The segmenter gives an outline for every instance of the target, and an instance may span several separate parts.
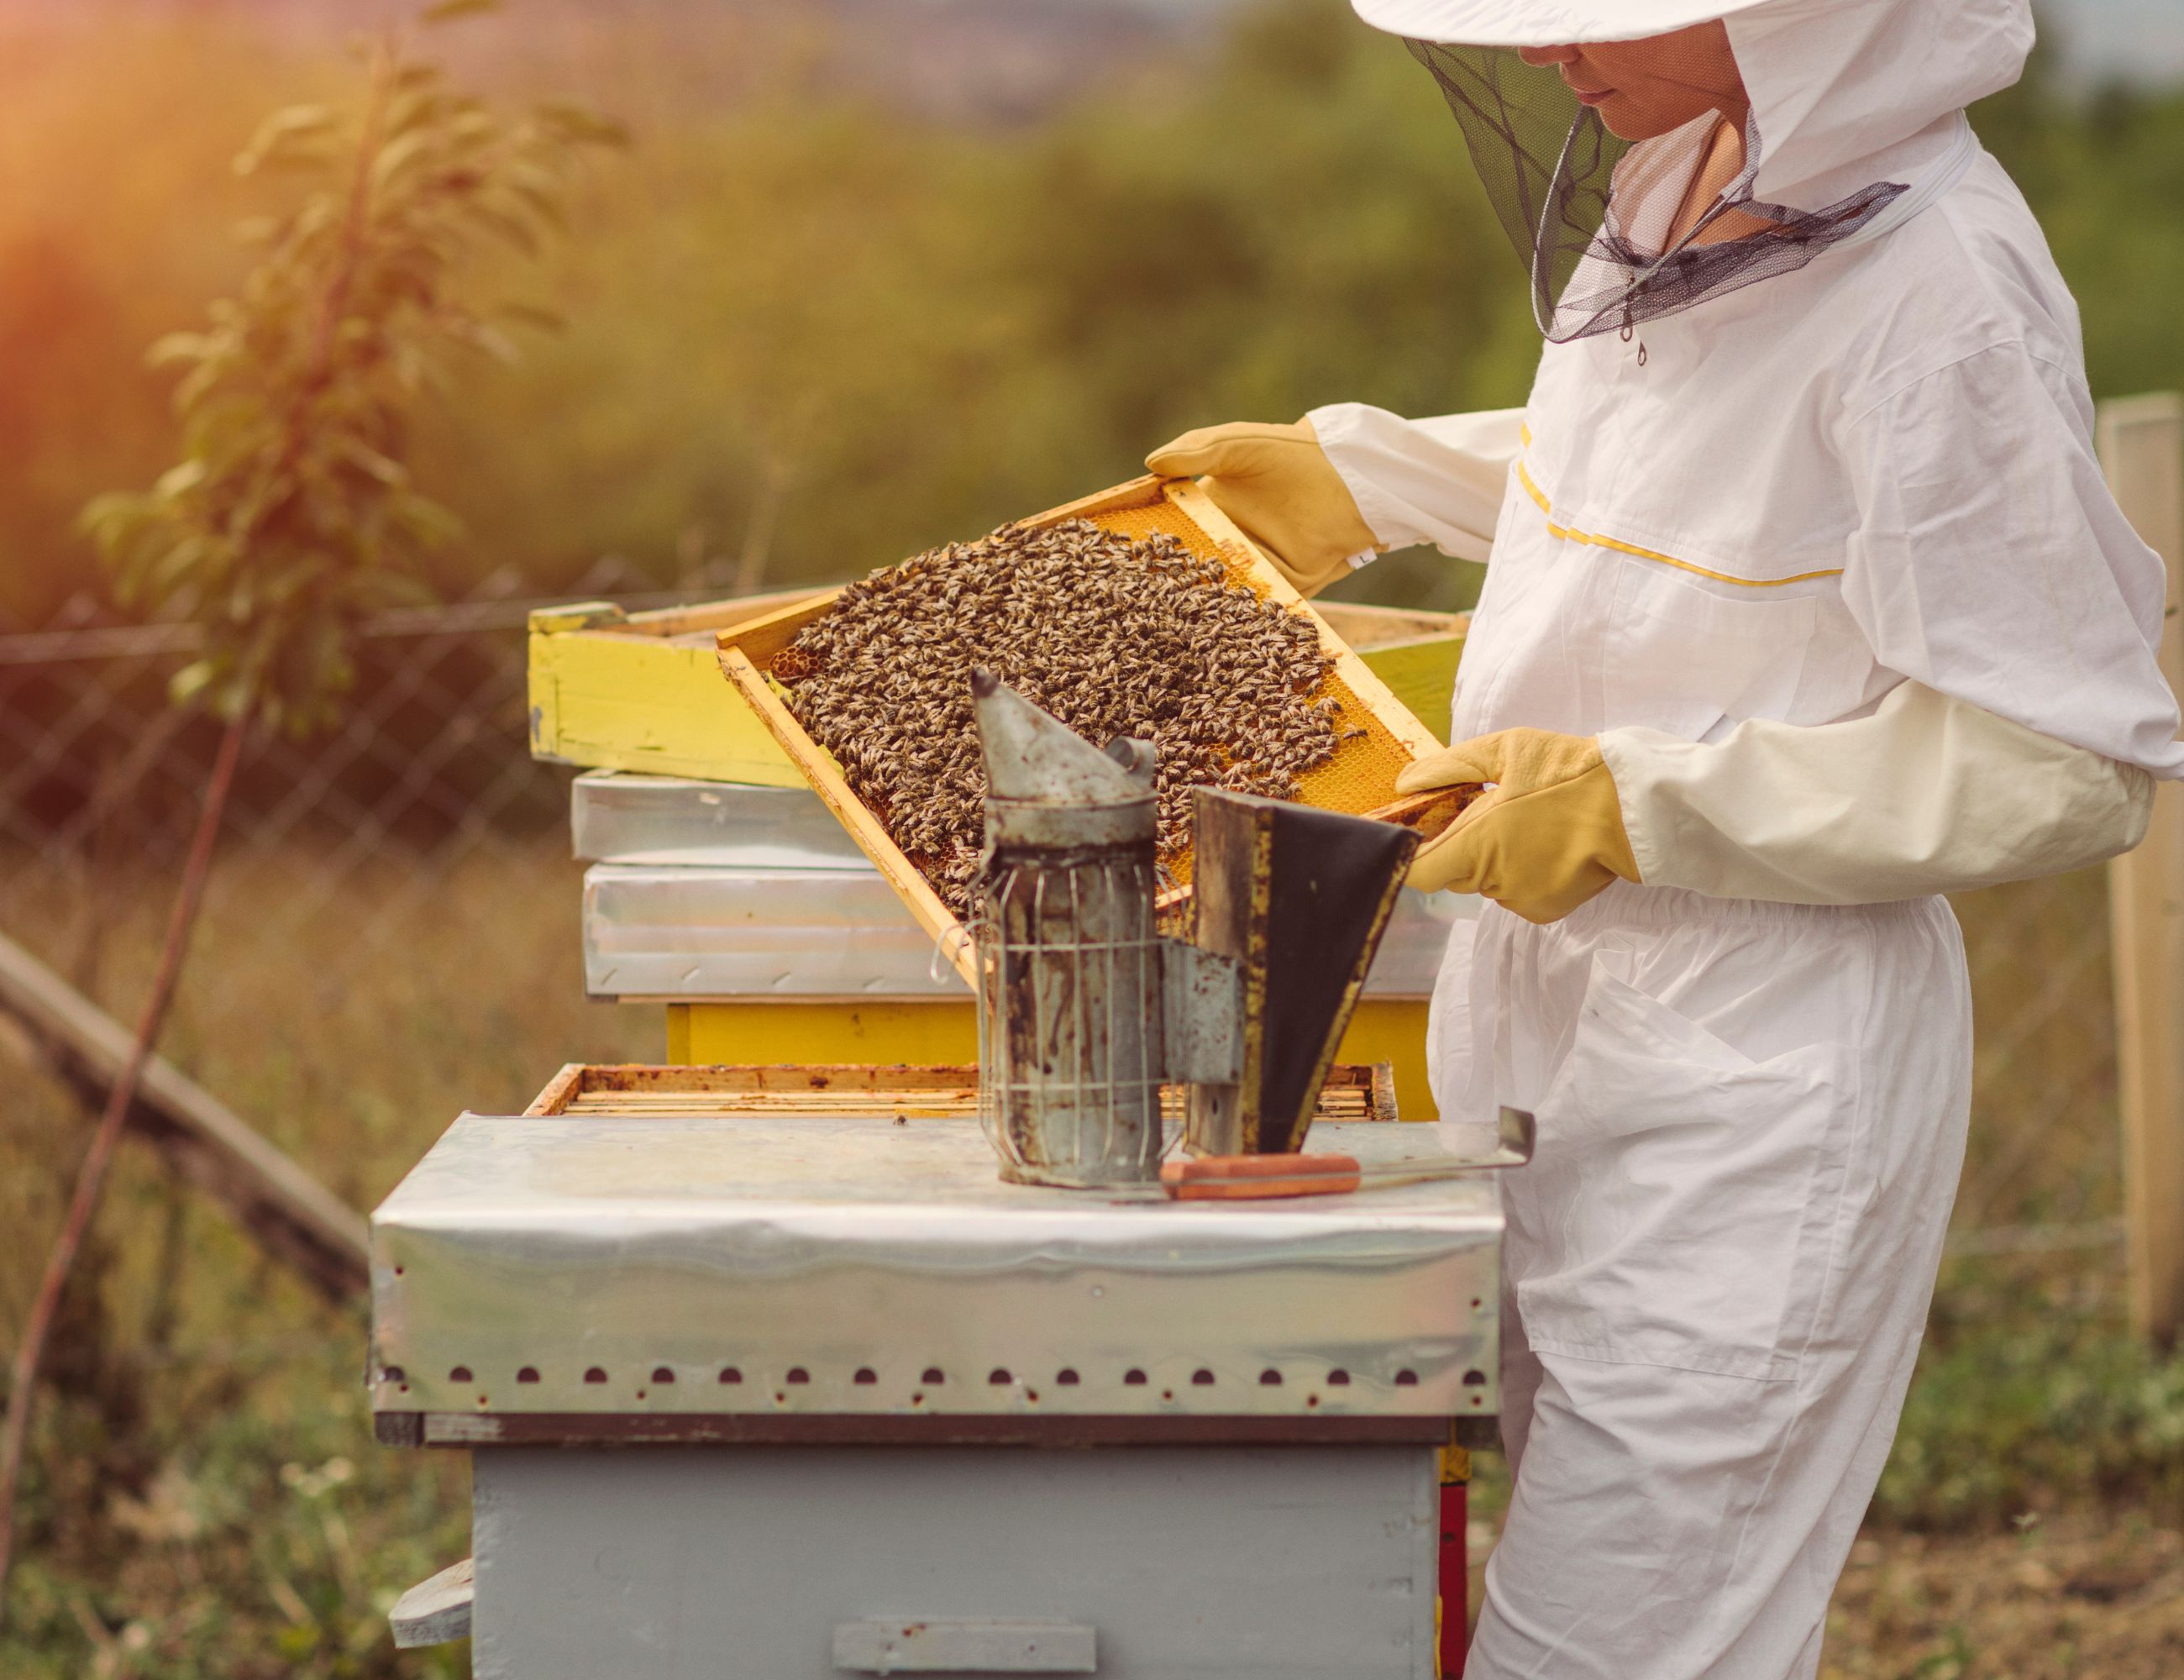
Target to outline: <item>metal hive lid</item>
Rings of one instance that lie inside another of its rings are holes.
[[[1480,1178],[1416,1185],[1267,1208],[1035,1189],[998,1182],[979,1128],[967,1119],[906,1120],[880,1115],[786,1118],[571,1115],[460,1118],[373,1216],[375,1405],[382,1410],[442,1413],[673,1413],[1352,1416],[1455,1416],[1494,1410],[1496,1271],[1502,1224],[1494,1186]],[[1435,1148],[1429,1128],[1360,1123],[1334,1128],[1349,1153],[1379,1163]]]

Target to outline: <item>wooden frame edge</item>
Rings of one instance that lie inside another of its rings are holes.
[[[582,1090],[588,1064],[572,1062],[563,1065],[523,1112],[524,1117],[552,1116],[566,1112],[570,1104]]]
[[[1192,481],[1163,481],[1162,489],[1170,500],[1219,546],[1236,548],[1248,559],[1254,576],[1276,603],[1304,614],[1314,626],[1340,677],[1413,758],[1442,750],[1442,745],[1350,646],[1337,635],[1315,606],[1288,581],[1245,533]]]
[[[967,932],[851,789],[833,759],[807,735],[772,687],[765,674],[740,645],[722,646],[717,657],[726,676],[764,721],[783,749],[860,847],[903,898],[922,928],[943,948],[954,944],[948,959],[975,994],[978,986],[977,965]]]

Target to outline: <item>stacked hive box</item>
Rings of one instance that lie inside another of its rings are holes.
[[[539,615],[531,627],[533,751],[588,767],[573,789],[588,990],[666,1003],[674,1060],[775,1064],[763,1068],[564,1068],[523,1116],[464,1115],[374,1216],[373,1409],[383,1443],[473,1450],[476,1554],[406,1594],[390,1617],[407,1646],[473,1635],[479,1674],[719,1673],[723,1656],[767,1675],[946,1672],[1431,1676],[1462,1672],[1465,1452],[1495,1410],[1500,1216],[1487,1184],[1440,1179],[1255,1215],[1158,1198],[1094,1204],[1000,1182],[968,1110],[975,1012],[956,964],[873,852],[720,673],[716,635],[785,604],[778,598],[632,618],[599,606]],[[1430,1115],[1421,1067],[1426,996],[1460,900],[1406,895],[1339,1060],[1395,1062],[1408,1118]],[[1413,751],[1451,687],[1460,625],[1370,610],[1329,617],[1367,662],[1346,673]],[[1377,1076],[1323,1099],[1320,1117],[1368,1165],[1411,1158],[1391,1113]]]
[[[588,987],[593,995],[666,1004],[669,1060],[678,1062],[966,1063],[975,1057],[974,1006],[956,968],[832,815],[717,667],[716,633],[797,603],[793,594],[628,617],[609,607],[576,607],[533,617],[530,695],[534,754],[596,768],[575,783],[573,818],[577,854],[588,862],[583,917]],[[1474,910],[1471,901],[1407,893],[1337,1058],[1346,1063],[1393,1062],[1404,1116],[1432,1116],[1423,1061],[1425,1004],[1450,922]],[[1335,631],[1403,706],[1429,719],[1443,715],[1464,629],[1460,617],[1333,606],[1323,610]]]

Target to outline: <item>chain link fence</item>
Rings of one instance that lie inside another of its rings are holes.
[[[242,925],[253,963],[308,971],[312,993],[326,996],[431,913],[457,865],[482,852],[551,837],[566,818],[564,776],[528,756],[524,622],[531,608],[514,573],[501,572],[453,605],[383,615],[365,636],[352,705],[337,731],[302,743],[260,733],[251,741],[221,837],[221,872],[246,882],[252,909]],[[196,646],[188,626],[114,622],[92,596],[79,593],[36,630],[0,626],[0,928],[66,974],[97,969],[93,953],[122,882],[149,882],[177,873],[218,733],[209,720],[179,715],[164,704],[167,680]],[[572,593],[632,599],[631,567],[609,558],[577,581]],[[221,1010],[218,976],[198,973],[192,1001],[196,1012]],[[346,903],[351,925],[326,939],[324,921]],[[399,882],[389,892],[382,872],[397,859]]]
[[[520,1107],[565,1059],[659,1060],[659,1013],[591,1004],[583,998],[578,926],[580,872],[568,845],[566,772],[528,754],[526,620],[536,601],[516,573],[504,570],[449,604],[378,618],[362,641],[355,691],[341,726],[304,743],[259,732],[251,738],[229,804],[203,914],[161,1051],[355,1207],[371,1206],[464,1104]],[[143,998],[220,733],[216,723],[168,707],[166,684],[196,646],[188,626],[120,622],[86,592],[35,626],[0,621],[0,931],[125,1025]],[[13,1339],[92,1118],[0,1023],[0,1345]],[[158,1243],[136,1240],[146,1226],[170,1229],[174,1188],[139,1151],[109,1214],[111,1311],[152,1324],[168,1313]],[[261,1336],[267,1289],[281,1293],[253,1248],[209,1210],[191,1222],[206,1256],[192,1263],[195,1297],[220,1301],[203,1327],[214,1338]],[[674,599],[627,561],[599,561],[554,599],[599,598],[644,606]]]
[[[366,640],[353,708],[339,730],[309,743],[254,739],[230,810],[206,927],[165,1049],[193,1073],[252,1113],[220,1079],[249,1082],[244,1064],[276,1042],[292,1092],[343,1088],[350,1108],[367,1102],[354,1036],[312,1026],[354,1015],[359,993],[418,993],[498,1023],[520,1082],[575,1050],[550,1038],[570,1018],[538,1001],[546,973],[580,996],[575,962],[576,871],[566,858],[566,772],[533,762],[527,749],[525,616],[534,604],[513,572],[493,576],[463,601],[378,620]],[[86,594],[36,627],[0,624],[0,928],[119,1015],[133,1010],[217,735],[204,720],[180,720],[163,704],[165,680],[192,650],[186,626],[115,623]],[[2115,1047],[2105,886],[2098,871],[1965,896],[1958,904],[1971,956],[1979,1022],[1973,1150],[1958,1206],[1959,1246],[1986,1250],[2106,1244],[2118,1237]],[[657,604],[632,566],[610,558],[558,596]],[[431,1047],[399,1041],[449,1026],[384,1007],[378,1066],[413,1065]],[[479,1092],[434,1094],[433,1126]]]

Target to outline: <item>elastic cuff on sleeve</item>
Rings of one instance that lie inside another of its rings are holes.
[[[1454,559],[1487,561],[1507,478],[1507,454],[1522,422],[1516,410],[1416,422],[1368,404],[1352,403],[1315,409],[1304,417],[1382,549],[1429,543]]]
[[[1661,732],[1636,726],[1604,731],[1596,739],[1613,783],[1626,836],[1642,882],[1651,885],[1671,885],[1666,860],[1673,851],[1673,836],[1658,832],[1669,820],[1646,795],[1660,782],[1671,759],[1696,749],[1693,744]]]
[[[1378,411],[1365,403],[1346,403],[1314,409],[1304,415],[1326,456],[1353,498],[1366,525],[1384,549],[1406,547],[1428,540],[1424,534],[1412,529],[1400,504],[1381,493],[1367,469],[1371,448],[1362,435],[1365,417]]]

